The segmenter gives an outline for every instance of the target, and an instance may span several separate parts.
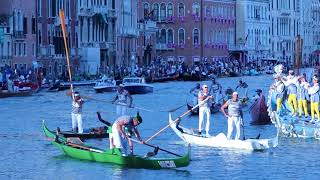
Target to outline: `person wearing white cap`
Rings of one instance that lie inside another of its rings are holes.
[[[279,112],[281,108],[283,96],[284,96],[285,87],[283,82],[281,80],[281,75],[279,74],[277,74],[274,76],[275,82],[271,87],[271,88],[274,92],[276,95],[276,103],[277,107],[276,108],[276,112]]]
[[[208,90],[208,86],[207,85],[203,85],[201,91],[199,91],[198,96],[199,110],[199,124],[198,135],[201,135],[202,131],[203,121],[204,119],[204,115],[206,115],[206,119],[207,118],[205,130],[206,130],[206,136],[208,137],[210,136],[209,132],[210,124],[210,117],[211,113],[210,111],[209,100],[213,99]]]
[[[228,127],[227,138],[230,139],[233,133],[234,127],[236,128],[235,139],[235,140],[239,140],[240,138],[240,124],[242,123],[243,113],[241,108],[241,104],[238,98],[238,94],[237,92],[233,92],[232,97],[232,99],[229,99],[221,108],[221,110],[225,116],[228,120]],[[225,109],[228,108],[228,113],[225,112]]]
[[[72,119],[72,130],[79,133],[83,133],[82,118],[82,107],[84,102],[82,98],[80,97],[80,93],[76,91],[72,97],[73,98],[72,105],[72,111],[71,115]]]
[[[290,107],[292,112],[292,116],[296,116],[297,110],[297,89],[299,85],[298,79],[299,78],[294,76],[294,72],[293,70],[289,70],[289,73],[287,77],[282,79],[283,82],[286,87],[287,85],[288,101],[289,107]]]
[[[320,101],[319,95],[319,91],[318,78],[319,77],[315,76],[313,78],[313,86],[311,87],[307,87],[308,91],[308,95],[309,93],[311,97],[310,96],[311,106],[311,115],[312,119],[311,122],[315,121],[314,120],[314,116],[315,112],[317,115],[318,121],[317,119],[318,123],[320,121],[319,106],[319,99]]]
[[[118,87],[116,96],[115,97],[112,101],[112,103],[116,103],[116,112],[117,116],[127,115],[128,111],[127,110],[128,107],[132,107],[132,101],[133,101],[132,97],[128,91],[124,89],[123,84],[120,84]]]

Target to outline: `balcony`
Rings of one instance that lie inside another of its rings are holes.
[[[107,14],[107,18],[114,19],[118,18],[116,17],[116,13],[115,9],[108,9]]]
[[[25,39],[26,37],[26,33],[25,35],[23,31],[14,31],[13,33],[13,37],[17,39]]]
[[[91,8],[93,13],[96,14],[107,14],[108,10],[108,7],[106,6],[94,6]]]
[[[51,57],[55,55],[55,50],[53,45],[48,45],[50,46],[41,46],[39,49],[40,56],[47,57]]]
[[[94,48],[107,49],[114,50],[115,48],[115,43],[113,42],[82,42],[81,45],[81,47],[87,48],[91,47]]]
[[[89,17],[93,16],[94,14],[92,8],[86,7],[80,7],[78,15],[80,16]]]
[[[121,27],[123,28],[119,28],[119,36],[123,37],[127,37],[132,38],[138,37],[139,33],[139,30],[131,27],[125,28],[127,27]]]
[[[57,26],[61,26],[61,21],[60,17],[56,17],[54,21],[54,25]],[[68,25],[68,19],[65,18],[64,23],[65,21],[65,25]]]
[[[175,49],[175,45],[173,44],[169,44],[157,43],[156,46],[156,50],[174,50]]]
[[[3,60],[12,60],[12,56],[0,56],[0,59]]]

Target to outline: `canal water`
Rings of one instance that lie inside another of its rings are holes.
[[[116,165],[97,163],[73,159],[66,156],[55,147],[44,137],[41,126],[43,119],[52,130],[58,127],[68,131],[71,127],[70,111],[71,107],[71,99],[63,92],[51,93],[43,91],[30,97],[0,99],[0,179],[123,179],[250,179],[316,179],[320,177],[320,158],[319,154],[320,141],[309,139],[280,138],[278,147],[264,152],[252,152],[192,146],[192,161],[188,167],[174,170],[154,170],[122,168]],[[154,93],[133,96],[135,106],[149,110],[153,112],[139,110],[144,122],[138,128],[143,139],[146,139],[168,124],[168,110],[184,105],[189,97],[188,92],[197,82],[184,82],[155,83]],[[114,97],[115,93],[96,94],[91,88],[82,88],[78,89],[82,94],[104,101],[87,100],[83,107],[84,115],[83,119],[85,127],[94,127],[103,125],[96,119],[96,111],[100,111],[105,119],[112,121],[116,118],[114,105],[104,102],[109,101]],[[169,127],[149,143],[182,154],[187,152],[187,147]],[[251,126],[248,108],[244,108],[245,116],[245,127],[244,132],[246,137],[255,137],[260,133],[262,138],[270,138],[276,136],[276,130],[273,125],[259,126]],[[272,76],[241,77],[249,86],[249,97],[253,96],[258,87],[266,93],[272,81]],[[220,112],[211,117],[210,135],[215,135],[221,132],[227,133],[227,121]],[[198,125],[198,116],[186,116],[181,123],[185,126],[196,130]],[[240,78],[218,78],[224,89],[228,87],[235,88]],[[90,140],[86,142],[104,149],[108,147],[108,139],[101,140]],[[135,153],[143,155],[154,149],[135,143]],[[182,108],[173,113],[173,118],[177,117],[186,111],[186,105]],[[169,155],[161,152],[158,157],[165,157]],[[135,114],[137,109],[130,109],[130,114]],[[209,81],[200,83],[210,85]]]

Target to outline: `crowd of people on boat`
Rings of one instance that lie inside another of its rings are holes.
[[[257,75],[263,73],[268,73],[272,71],[275,62],[264,62],[259,64],[255,62],[251,62],[243,63],[235,59],[222,59],[214,61],[205,60],[200,62],[195,62],[189,65],[182,61],[178,62],[174,61],[161,61],[160,59],[156,59],[148,65],[143,66],[135,65],[133,69],[126,66],[116,66],[115,68],[107,67],[106,69],[106,73],[108,76],[112,76],[116,79],[121,79],[126,76],[133,75],[140,77],[142,76],[148,79],[154,79],[169,76],[176,76],[176,79],[186,79],[186,77],[194,77],[195,80],[204,79],[215,77],[233,76],[250,75]]]
[[[38,77],[37,72],[32,69],[26,70],[28,71],[21,69],[23,70],[13,69],[8,66],[4,66],[6,67],[0,69],[0,90],[6,90],[10,92],[15,92],[29,90],[33,88],[28,86],[24,86],[24,85],[29,83],[33,83],[37,84]]]
[[[301,118],[304,114],[304,118],[309,118],[308,105],[310,101],[311,122],[320,122],[319,105],[319,88],[318,81],[319,79],[317,75],[313,75],[312,80],[308,80],[306,74],[296,74],[293,70],[289,70],[287,75],[282,74],[282,66],[279,66],[278,73],[274,75],[274,82],[271,87],[275,95],[276,103],[276,112],[280,113],[285,108],[282,108],[286,100],[289,106],[289,110],[291,111],[291,116],[295,117],[297,115]],[[317,120],[314,119],[317,118]]]

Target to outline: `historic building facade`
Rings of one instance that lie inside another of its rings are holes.
[[[300,17],[301,9],[301,0],[270,0],[270,10],[271,20],[270,18],[271,24],[270,32],[271,40],[271,47],[272,57],[287,64],[291,64],[294,62],[294,58],[295,42],[297,35],[301,33],[301,21]]]
[[[264,58],[270,57],[270,45],[269,41],[270,37],[269,33],[270,27],[270,21],[269,0],[237,0],[236,5],[237,9],[236,12],[236,45],[234,50],[242,51],[244,56],[241,58],[247,61],[255,61],[259,59]]]
[[[79,34],[78,35],[79,42],[78,46],[81,47],[81,71],[89,73],[89,74],[106,73],[110,72],[110,67],[115,63],[116,53],[116,21],[117,17],[115,8],[116,6],[116,0],[105,0],[101,1],[93,0],[79,0],[78,9],[78,24],[79,22],[78,30]]]
[[[317,0],[304,0],[302,4],[301,5],[302,9],[302,13],[300,15],[302,23],[301,24],[301,35],[303,39],[303,46],[302,55],[303,63],[306,64],[313,65],[320,61],[320,2]]]
[[[160,1],[142,0],[141,5],[143,9],[143,13],[144,19],[148,19],[152,20],[149,25],[152,26],[152,21],[156,22],[157,31],[153,38],[146,37],[142,37],[142,42],[144,42],[143,48],[147,48],[146,43],[152,44],[151,57],[156,59],[160,59],[164,61],[183,61],[189,64],[200,61],[202,56],[202,60],[212,60],[228,58],[228,48],[234,46],[235,22],[235,1],[229,0],[222,1],[204,0],[186,1],[170,0]],[[144,56],[142,59],[146,59]]]
[[[59,10],[64,8],[66,31],[67,29],[67,43],[68,45],[72,70],[73,73],[79,71],[79,62],[80,56],[78,42],[78,26],[76,10],[77,10],[77,0],[37,0],[37,43],[38,45],[37,58],[43,68],[44,76],[51,78],[66,78],[67,76],[66,60],[64,44],[61,26],[61,21],[59,15]]]

